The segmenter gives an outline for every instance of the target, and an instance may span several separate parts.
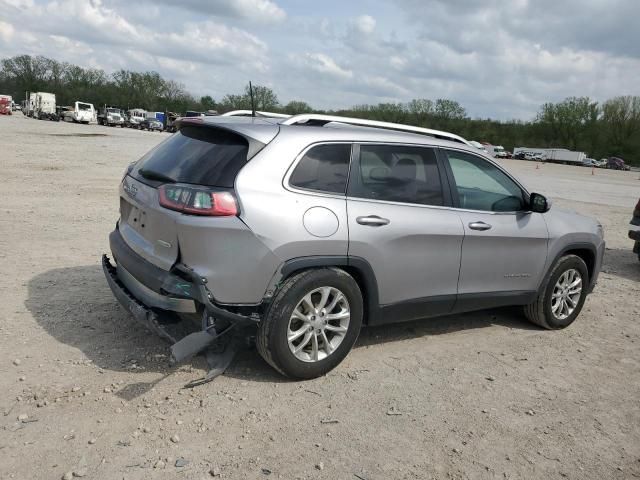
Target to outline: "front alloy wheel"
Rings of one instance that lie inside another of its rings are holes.
[[[351,315],[348,301],[344,294],[337,288],[326,286],[315,289],[306,294],[298,303],[294,309],[289,320],[287,336],[289,348],[296,358],[304,362],[315,362],[325,359],[335,351],[342,342],[348,330]]]
[[[572,254],[568,254],[559,259],[545,279],[535,300],[531,304],[524,306],[524,313],[530,321],[544,328],[551,329],[559,329],[564,328],[571,324],[579,314],[584,304],[588,292],[589,276],[588,268],[582,258]]]
[[[570,316],[575,310],[581,297],[582,289],[582,279],[581,275],[577,270],[572,268],[567,270],[560,276],[553,289],[551,310],[555,318],[559,320],[564,320]]]

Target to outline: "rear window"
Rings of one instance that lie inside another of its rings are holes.
[[[238,172],[247,161],[248,143],[243,137],[223,130],[207,127],[185,126],[175,134],[142,157],[137,163],[133,175],[141,181],[147,183],[155,179],[160,183],[171,181],[178,183],[182,183],[232,188]]]
[[[299,188],[330,193],[345,194],[351,151],[351,144],[323,144],[311,148],[298,163],[290,178],[290,185]]]

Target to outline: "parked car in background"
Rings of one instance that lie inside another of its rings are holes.
[[[592,158],[585,158],[582,163],[582,166],[589,167],[598,167],[600,166],[600,162],[599,161]]]
[[[148,117],[143,120],[139,123],[139,128],[143,130],[156,131],[163,131],[163,123],[159,120],[155,118]]]
[[[124,116],[122,110],[118,108],[114,107],[104,107],[99,110],[97,117],[97,121],[99,125],[110,126],[124,126]]]
[[[640,199],[639,199],[634,209],[632,218],[630,222],[630,225],[628,234],[630,239],[634,240],[633,252],[637,255],[640,261]]]
[[[76,101],[72,107],[67,107],[66,109],[62,114],[62,120],[70,122],[87,124],[93,120],[95,114],[95,110],[93,104],[84,102]]]
[[[616,157],[609,157],[607,160],[606,168],[609,169],[618,170],[622,170],[626,171],[630,170],[630,166],[625,164],[624,160],[622,158]]]
[[[352,348],[363,325],[376,325],[508,305],[521,305],[528,320],[550,330],[565,328],[577,318],[586,298],[596,284],[605,246],[602,227],[597,220],[552,206],[543,195],[530,192],[504,168],[454,133],[354,118],[309,114],[288,117],[265,113],[258,118],[227,116],[179,119],[177,132],[129,167],[120,182],[120,218],[109,238],[115,266],[106,255],[102,258],[104,274],[116,298],[140,322],[172,339],[160,323],[163,310],[196,320],[199,330],[174,343],[171,350],[174,362],[190,357],[233,328],[252,330],[260,355],[278,371],[294,379],[322,376],[339,364]]]

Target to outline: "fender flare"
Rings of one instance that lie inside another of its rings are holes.
[[[341,255],[335,256],[320,256],[298,257],[285,261],[280,270],[282,276],[280,280],[284,280],[296,272],[306,269],[328,267],[346,267],[345,270],[351,274],[364,292],[363,293],[365,309],[365,317],[362,322],[366,325],[371,324],[376,324],[380,311],[378,284],[374,271],[368,261],[360,257]]]
[[[571,242],[566,245],[559,251],[548,265],[547,269],[538,287],[538,292],[540,290],[547,280],[557,262],[570,251],[577,250],[588,250],[593,257],[593,269],[597,268],[598,252],[596,246],[591,243],[585,242]],[[593,282],[597,275],[595,271],[589,271],[589,291],[591,291],[593,287]],[[588,269],[589,265],[587,265]]]

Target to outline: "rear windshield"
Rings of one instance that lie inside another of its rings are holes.
[[[238,172],[247,161],[248,143],[243,137],[223,130],[208,127],[184,126],[175,134],[142,157],[136,164],[133,174],[139,180],[146,183],[163,183],[172,182],[232,188]]]

